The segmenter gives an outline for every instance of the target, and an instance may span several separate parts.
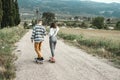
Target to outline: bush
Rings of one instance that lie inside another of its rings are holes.
[[[14,64],[13,63],[16,57],[15,56],[12,52],[13,48],[13,44],[19,40],[26,31],[26,30],[20,27],[14,27],[12,28],[7,28],[0,30],[0,69],[2,66],[3,70],[1,71],[0,72],[0,80],[10,80],[15,77],[15,71]]]
[[[88,28],[88,25],[84,22],[81,23],[81,28]]]
[[[104,17],[97,17],[93,20],[92,25],[97,27],[99,29],[103,29],[104,27]]]
[[[120,22],[119,20],[116,24],[116,25],[115,29],[118,30],[120,30]]]
[[[29,27],[27,22],[24,22],[23,27],[24,25],[24,29],[29,29]]]

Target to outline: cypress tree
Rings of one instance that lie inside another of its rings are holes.
[[[15,20],[14,18],[15,22],[15,25],[18,25],[20,22],[20,17],[18,4],[17,0],[15,0],[14,5],[15,3]]]
[[[0,29],[1,27],[1,23],[3,14],[2,5],[2,1],[0,0]]]
[[[8,11],[9,15],[9,17],[8,15],[9,20],[8,24],[9,22],[9,26],[14,26],[15,24],[14,20],[15,18],[15,13],[14,8],[15,8],[14,4],[14,0],[10,0],[9,5],[9,11],[8,9],[9,13]]]
[[[2,0],[2,4],[3,14],[1,24],[1,28],[7,27],[10,26],[11,27],[19,24],[20,22],[20,18],[18,5],[17,0]]]
[[[11,0],[2,0],[2,4],[3,14],[1,24],[1,28],[3,28],[10,25],[9,24],[8,22],[10,20],[8,19],[9,13],[8,14],[9,6],[9,1]]]

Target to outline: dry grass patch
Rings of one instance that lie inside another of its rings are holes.
[[[14,28],[9,28],[1,29],[0,32],[0,80],[12,80],[15,76],[15,68],[14,63],[13,63],[16,57],[15,56],[12,52],[13,50],[14,43],[16,42],[25,34],[26,30],[21,27],[12,27]]]
[[[120,43],[120,31],[118,31],[112,30],[114,31],[108,30],[93,30],[95,29],[91,30],[89,29],[85,29],[75,28],[77,29],[73,28],[62,28],[61,27],[60,32],[62,32],[66,34],[73,34],[78,35],[82,34],[85,38],[99,38],[112,40],[119,41]]]
[[[98,56],[106,58],[108,59],[116,64],[120,65],[120,31],[118,31],[112,30],[114,31],[106,30],[95,30],[83,29],[75,28],[77,29],[73,28],[61,28],[60,31],[59,36],[64,39],[67,40],[72,41],[70,42],[79,44],[79,47],[84,49],[88,52],[93,54],[94,55],[100,55]]]

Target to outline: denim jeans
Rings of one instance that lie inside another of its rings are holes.
[[[57,39],[53,41],[51,37],[49,37],[50,50],[51,50],[52,57],[54,57],[55,47],[56,47]]]

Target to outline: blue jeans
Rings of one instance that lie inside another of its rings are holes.
[[[49,36],[49,41],[51,53],[52,57],[54,57],[55,47],[56,47],[57,39],[53,41],[51,36],[50,38]]]

